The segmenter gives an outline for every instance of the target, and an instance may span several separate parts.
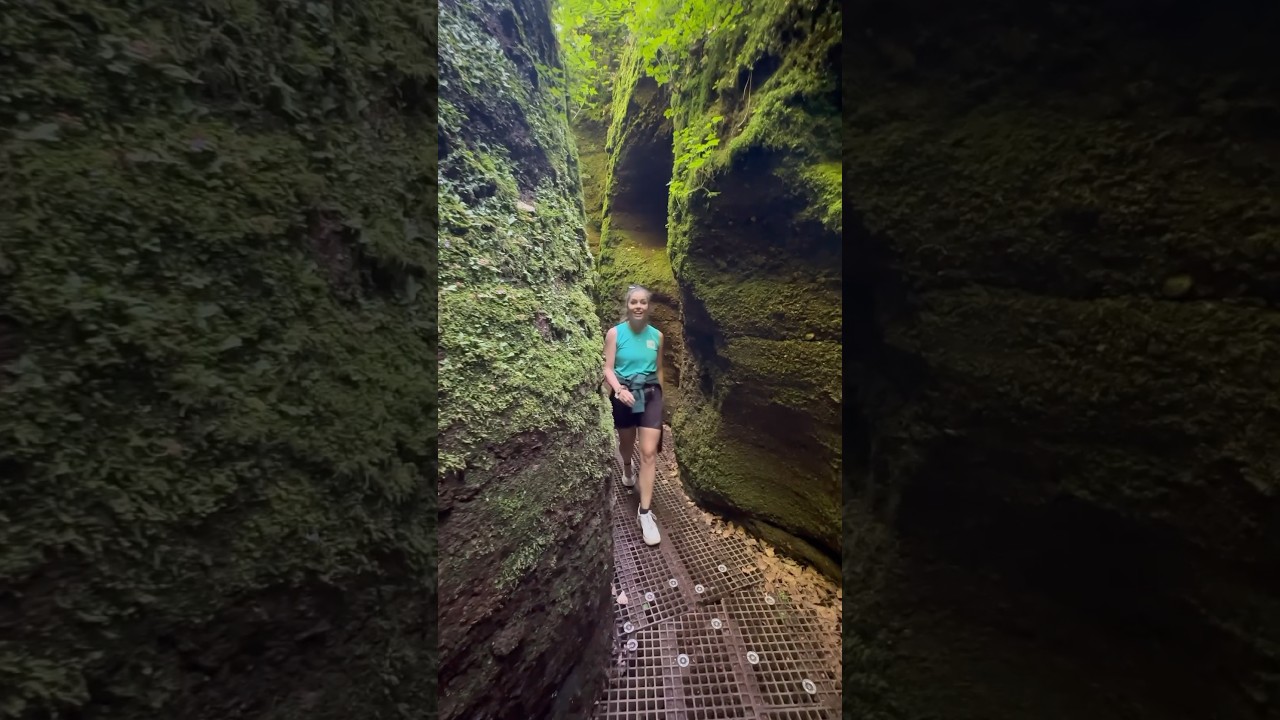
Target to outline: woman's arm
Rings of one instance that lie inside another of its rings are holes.
[[[664,340],[664,336],[662,332],[658,331],[659,336],[657,352],[657,359],[656,364],[657,368],[658,382],[660,386],[665,386],[664,379],[664,372],[662,358]]]
[[[616,356],[616,335],[617,331],[616,327],[610,329],[605,335],[604,360],[603,368],[606,381],[612,389],[615,395],[620,401],[629,406],[634,402],[634,398],[626,388],[620,383],[615,374],[614,367]]]

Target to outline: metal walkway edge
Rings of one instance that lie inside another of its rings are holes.
[[[626,605],[614,601],[615,623],[614,653],[605,690],[595,704],[593,719],[631,718],[661,720],[742,718],[752,720],[833,720],[840,717],[841,683],[837,643],[824,642],[818,616],[812,609],[766,593],[751,550],[739,537],[714,535],[693,513],[677,477],[670,428],[664,428],[663,452],[659,454],[652,507],[663,537],[657,548],[644,545],[637,519],[638,489],[622,485],[622,469],[615,461],[612,473],[615,590],[627,594]]]

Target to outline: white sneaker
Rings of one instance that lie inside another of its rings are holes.
[[[624,472],[624,476],[622,480],[623,485],[627,487],[632,487],[636,484],[638,476],[638,465],[633,458],[629,471]]]
[[[652,546],[657,545],[660,541],[660,535],[652,510],[648,513],[638,513],[638,517],[642,530],[644,540],[646,544]]]

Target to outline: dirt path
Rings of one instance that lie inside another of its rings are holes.
[[[606,690],[596,704],[594,717],[603,720],[614,718],[742,718],[762,720],[834,719],[840,717],[840,588],[816,573],[776,554],[773,548],[694,506],[681,487],[668,427],[657,471],[653,506],[664,538],[657,548],[644,545],[636,519],[637,493],[621,484],[621,467],[613,471],[615,647]]]

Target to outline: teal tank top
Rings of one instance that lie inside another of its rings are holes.
[[[615,375],[621,379],[639,374],[653,374],[657,372],[658,348],[660,332],[650,324],[641,333],[634,333],[627,321],[616,325],[616,352],[614,366]]]

